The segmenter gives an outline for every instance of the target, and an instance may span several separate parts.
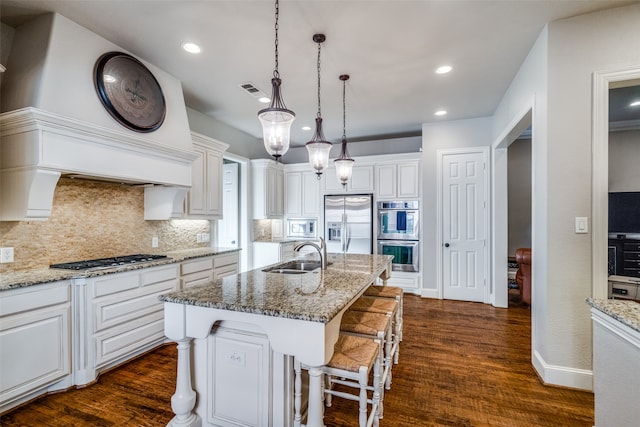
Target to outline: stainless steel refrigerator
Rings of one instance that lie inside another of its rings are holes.
[[[325,237],[327,252],[342,253],[371,254],[373,249],[372,211],[372,194],[364,195],[326,195],[324,202]]]

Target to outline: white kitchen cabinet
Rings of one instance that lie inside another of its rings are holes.
[[[87,367],[87,378],[111,367],[124,362],[164,342],[164,305],[158,299],[159,295],[178,289],[179,281],[179,264],[171,264],[86,279],[89,302],[86,321],[91,325],[87,338],[87,351],[89,355]]]
[[[409,272],[393,271],[391,277],[387,280],[386,285],[400,287],[406,292],[410,293],[419,294],[421,286],[421,277],[420,273],[416,272]],[[379,285],[383,285],[382,279],[378,279]]]
[[[294,257],[294,247],[297,242],[291,241],[286,242],[253,242],[253,269],[262,268],[262,267],[280,262],[290,259]]]
[[[230,253],[221,254],[213,256],[213,279],[215,280],[235,274],[237,274],[238,270],[238,252],[232,252]]]
[[[5,291],[0,294],[0,413],[47,392],[68,388],[71,384],[71,294],[69,280]]]
[[[412,162],[407,162],[387,163],[377,164],[375,168],[376,174],[376,195],[378,199],[397,199],[402,200],[420,198],[419,187],[419,182],[420,178],[418,161]]]
[[[231,252],[216,255],[196,258],[183,261],[180,268],[181,273],[180,280],[182,289],[193,286],[208,283],[214,280],[228,276],[233,274],[237,274],[238,270],[238,252]]]
[[[261,159],[251,160],[252,170],[252,184],[254,212],[253,219],[278,219],[283,217],[284,213],[284,169],[283,165],[272,160]]]
[[[192,132],[193,149],[198,155],[192,166],[192,186],[187,195],[185,203],[185,217],[192,218],[222,219],[222,174],[223,154],[228,145],[196,133]]]
[[[321,202],[320,182],[314,172],[310,171],[285,171],[285,216],[292,217],[316,218],[320,216]]]
[[[186,260],[181,263],[181,273],[180,280],[182,289],[211,282],[213,279],[214,274],[213,269],[213,256],[203,257],[194,259]]]
[[[356,193],[372,193],[374,190],[374,165],[354,165],[352,173],[352,177],[348,180],[346,190],[339,181],[336,175],[335,166],[328,169],[323,173],[324,179],[324,194],[331,194]]]

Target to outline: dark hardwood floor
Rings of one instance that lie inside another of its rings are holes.
[[[412,295],[405,295],[404,335],[400,355],[400,364],[394,367],[392,388],[385,393],[384,417],[380,422],[381,427],[418,426],[531,426],[541,427],[577,426],[592,427],[594,420],[592,393],[541,385],[530,363],[530,310],[513,301],[509,309],[500,309],[477,303],[423,299]],[[174,345],[168,345],[101,376],[96,384],[85,388],[46,396],[0,417],[1,426],[164,426],[172,417],[170,399],[175,387],[176,350]],[[355,404],[335,397],[333,406],[325,411],[325,427],[357,426],[357,410]]]

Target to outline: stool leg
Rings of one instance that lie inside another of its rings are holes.
[[[301,375],[301,365],[297,358],[294,358],[294,373],[295,371],[294,384],[294,427],[301,427],[301,398],[302,394]]]
[[[385,388],[389,390],[391,385],[392,379],[392,374],[391,369],[393,362],[391,355],[393,344],[392,329],[390,326],[387,331],[384,343],[385,343],[385,361],[386,369],[388,369]]]
[[[378,414],[376,419],[382,419],[384,410],[384,398],[385,388],[383,382],[383,376],[381,372],[384,368],[383,349],[381,344],[378,354],[377,359],[374,365],[374,401],[377,394],[378,402],[378,408],[377,410]],[[378,376],[376,380],[376,370],[377,368]]]
[[[367,390],[368,378],[367,371],[366,367],[361,367],[359,371],[359,382],[360,386],[359,401],[359,427],[367,427],[367,404]]]
[[[374,422],[373,423],[374,427],[379,427],[379,420],[381,416],[382,407],[381,384],[381,357],[378,358],[374,364],[373,383],[373,389],[372,410],[374,413],[373,417]]]

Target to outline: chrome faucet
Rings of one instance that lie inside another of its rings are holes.
[[[321,237],[319,237],[320,245],[316,244],[315,242],[309,241],[305,241],[297,244],[294,248],[294,252],[298,252],[302,248],[305,246],[311,246],[316,249],[320,257],[321,265],[322,269],[326,271],[327,263],[327,258],[326,245],[325,240]]]

